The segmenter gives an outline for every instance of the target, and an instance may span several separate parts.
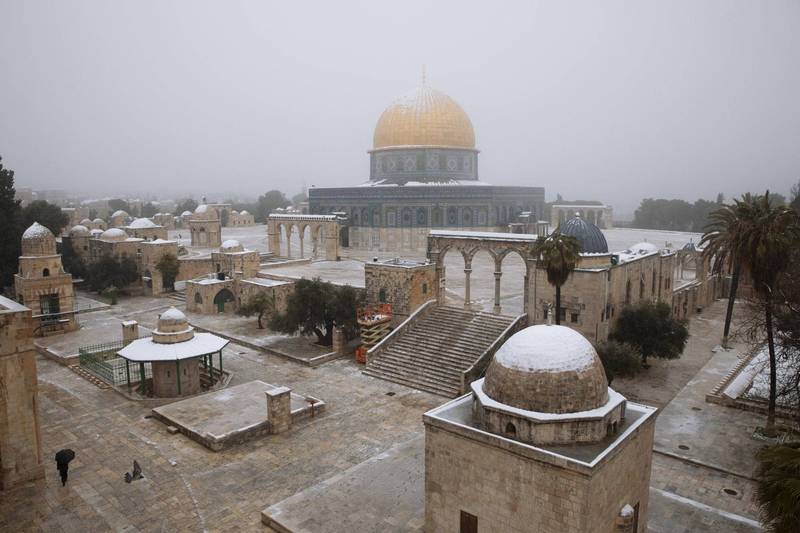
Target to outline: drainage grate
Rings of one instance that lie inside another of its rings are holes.
[[[684,450],[689,450],[690,448],[689,446],[683,445],[682,444],[678,446],[679,449]]]
[[[738,492],[736,490],[728,488],[724,488],[723,491],[724,492],[729,495],[733,496],[737,496],[738,494]]]
[[[691,409],[695,411],[702,411],[702,409],[698,407],[692,407]]]
[[[386,393],[386,396],[395,396],[396,394],[396,393],[391,391]]]

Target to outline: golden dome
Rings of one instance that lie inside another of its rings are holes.
[[[374,149],[401,146],[438,146],[475,149],[475,135],[470,119],[461,107],[450,97],[425,85],[408,93],[391,104],[382,114],[377,123],[374,134]]]

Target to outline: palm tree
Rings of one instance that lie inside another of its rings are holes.
[[[800,519],[800,449],[796,445],[782,445],[767,447],[759,451],[757,455],[760,465],[759,478],[756,493],[756,498],[762,509],[765,530],[777,533],[794,532]]]
[[[532,247],[531,254],[536,257],[546,271],[548,283],[555,286],[556,294],[555,318],[556,324],[560,324],[561,308],[561,286],[568,280],[569,276],[576,266],[581,250],[581,246],[578,240],[574,237],[563,235],[556,231],[548,237],[539,237]]]
[[[779,275],[786,270],[790,261],[789,251],[794,248],[800,239],[800,231],[797,212],[785,205],[770,206],[769,190],[765,195],[755,198],[748,210],[746,222],[741,229],[740,249],[742,266],[748,269],[752,277],[755,291],[763,298],[768,349],[769,353],[770,384],[767,425],[764,432],[768,436],[775,436],[775,419],[777,378],[773,320],[774,308],[773,292]]]
[[[741,237],[745,226],[750,222],[753,202],[753,197],[748,193],[739,200],[734,200],[733,205],[725,205],[709,214],[710,221],[700,242],[704,256],[711,264],[714,272],[719,273],[727,266],[731,267],[732,273],[722,343],[723,347],[727,348],[731,321],[741,270]]]

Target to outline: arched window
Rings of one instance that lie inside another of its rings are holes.
[[[423,294],[427,294],[428,287],[427,283],[423,283],[422,288],[422,292]]]
[[[198,292],[196,292],[194,296],[194,302],[197,304],[201,304],[203,303],[203,299],[200,293]]]
[[[50,276],[50,272],[49,268],[44,268],[42,272],[42,276],[44,277],[48,277]]]
[[[379,301],[382,303],[386,303],[386,292],[385,288],[381,288],[379,292]]]
[[[505,433],[510,436],[515,437],[517,432],[516,433],[516,428],[514,424],[512,422],[508,422],[505,429]]]

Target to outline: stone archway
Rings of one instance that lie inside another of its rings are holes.
[[[232,308],[235,304],[235,298],[232,292],[228,288],[224,288],[218,291],[213,300],[214,305],[218,313],[223,313],[228,310],[232,310]]]

